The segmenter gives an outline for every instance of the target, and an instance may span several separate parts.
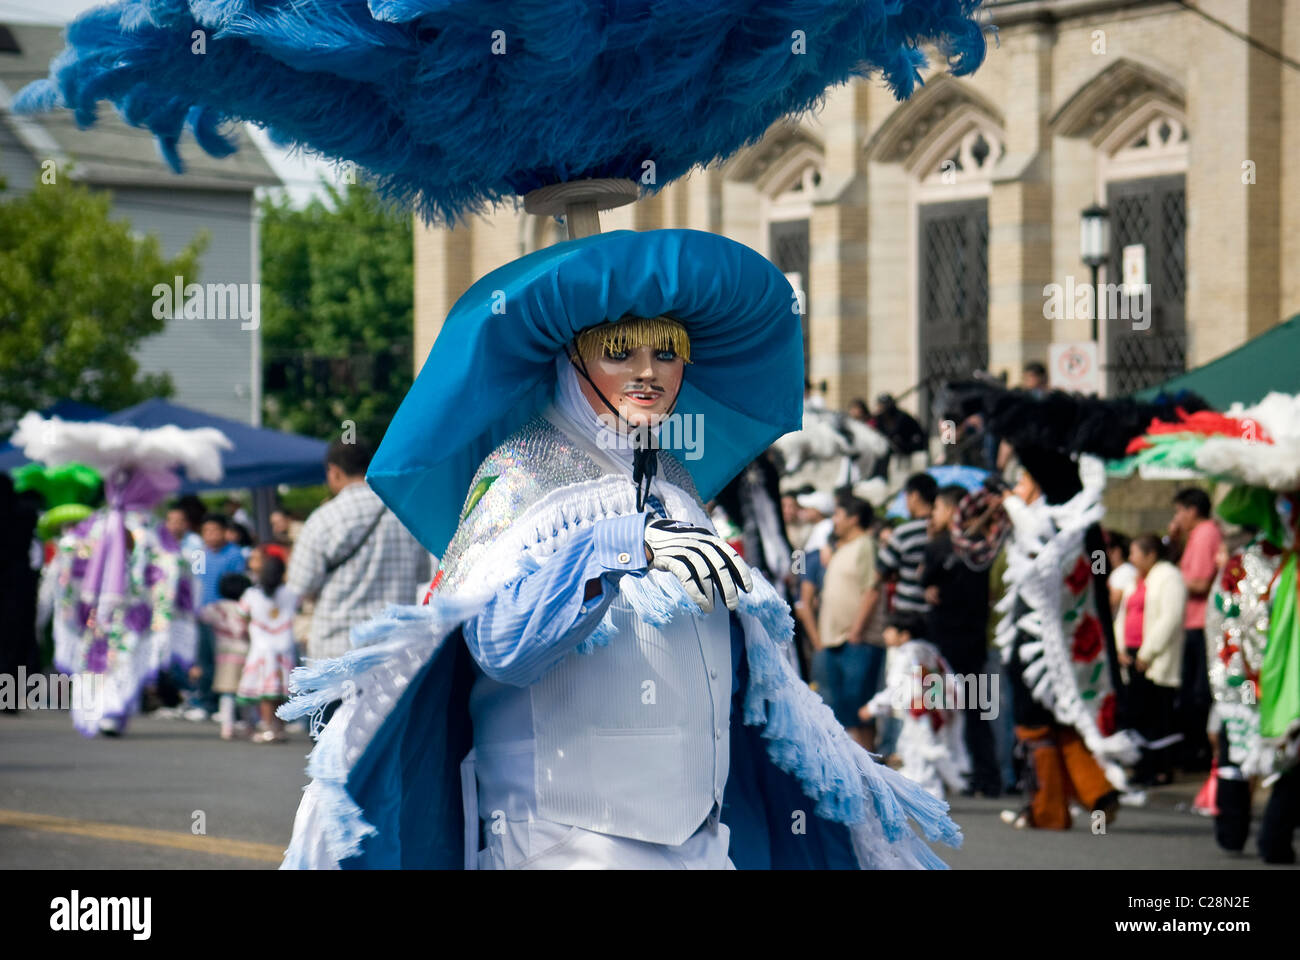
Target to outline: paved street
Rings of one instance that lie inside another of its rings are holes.
[[[289,837],[300,791],[307,781],[304,770],[309,741],[302,733],[286,744],[270,745],[220,741],[216,724],[136,717],[127,735],[119,740],[87,740],[75,732],[65,712],[32,711],[0,717],[0,869],[17,867],[184,868],[275,868]],[[206,835],[196,835],[192,830],[198,810],[206,816]],[[51,818],[46,824],[25,819],[32,813]],[[115,837],[113,827],[131,828]]]
[[[35,711],[0,717],[0,868],[207,868],[264,869],[276,867],[289,837],[300,791],[305,784],[304,757],[310,744],[302,734],[288,744],[264,746],[220,741],[215,725],[138,717],[127,736],[119,740],[85,740],[74,732],[65,713]],[[1104,836],[1094,836],[1081,818],[1076,829],[1063,833],[1016,831],[1000,822],[998,814],[1006,802],[956,798],[952,807],[967,836],[962,851],[940,851],[953,868],[1139,868],[1280,869],[1263,867],[1253,855],[1231,856],[1216,849],[1209,820],[1185,811],[1195,788],[1187,783],[1154,794],[1146,809],[1123,808]],[[206,834],[196,835],[191,828],[197,810],[206,815]]]
[[[1122,807],[1104,835],[1093,835],[1086,815],[1075,816],[1074,826],[1068,831],[1015,830],[1000,821],[998,813],[1021,798],[998,800],[956,797],[952,802],[954,819],[962,826],[966,840],[961,851],[939,851],[952,868],[1015,869],[1292,869],[1261,864],[1255,853],[1253,833],[1246,852],[1237,856],[1220,850],[1214,842],[1212,820],[1187,811],[1197,788],[1189,783],[1149,793],[1146,808]]]

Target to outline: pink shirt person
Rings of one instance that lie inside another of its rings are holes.
[[[1217,571],[1216,554],[1222,542],[1222,535],[1213,519],[1206,518],[1201,520],[1190,532],[1179,565],[1186,583],[1199,579],[1212,579]],[[1189,589],[1184,624],[1185,629],[1204,629],[1207,594],[1193,595]]]
[[[1138,583],[1129,599],[1124,624],[1124,638],[1126,650],[1136,651],[1141,648],[1143,641],[1143,617],[1145,604],[1146,582],[1144,577]]]

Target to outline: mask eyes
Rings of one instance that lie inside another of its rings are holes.
[[[616,362],[622,362],[628,360],[631,351],[606,348],[605,353],[606,358]],[[655,359],[660,362],[671,362],[679,358],[674,350],[669,349],[655,351]]]

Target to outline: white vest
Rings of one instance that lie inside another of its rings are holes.
[[[664,628],[641,622],[619,595],[608,608],[618,633],[591,654],[571,653],[529,688],[510,687],[479,676],[471,696],[481,817],[492,821],[499,811],[514,821],[532,816],[611,835],[674,846],[685,842],[705,821],[715,803],[720,805],[729,767],[729,723],[732,675],[729,614],[716,588],[714,612],[706,616],[679,614]],[[659,478],[654,487],[672,516],[708,524],[707,518],[685,493]],[[612,473],[607,454],[560,419],[551,421],[607,473]]]
[[[720,804],[729,768],[729,722],[732,674],[729,615],[719,596],[712,615],[696,617],[680,615],[664,628],[643,623],[620,596],[609,607],[619,632],[591,654],[571,654],[529,688],[507,687],[480,676],[471,702],[490,699],[492,720],[532,715],[532,742],[502,742],[475,720],[482,816],[488,817],[494,807],[503,807],[513,819],[534,810],[540,818],[597,832],[666,845],[682,844],[703,824],[715,803]],[[515,795],[525,774],[509,756],[525,763],[532,753],[532,803]],[[480,732],[496,743],[482,743]]]

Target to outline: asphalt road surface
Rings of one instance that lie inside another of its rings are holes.
[[[88,740],[75,733],[66,712],[25,711],[0,717],[0,868],[85,868],[270,869],[277,866],[288,840],[305,775],[305,757],[310,745],[304,733],[279,746],[220,741],[215,724],[137,717],[125,738]],[[1000,821],[999,812],[1016,801],[953,798],[953,812],[967,839],[961,851],[939,848],[940,855],[955,868],[1290,869],[1264,866],[1253,853],[1253,837],[1244,855],[1225,854],[1214,845],[1211,821],[1187,810],[1197,784],[1186,783],[1152,793],[1146,808],[1124,807],[1103,834],[1094,834],[1086,818],[1078,817],[1074,828],[1063,832],[1015,830]]]
[[[286,743],[265,745],[219,739],[217,724],[135,717],[124,737],[87,739],[76,733],[66,712],[22,711],[0,717],[0,868],[276,868],[289,838],[300,792],[307,782],[304,759],[311,743],[304,733]]]

